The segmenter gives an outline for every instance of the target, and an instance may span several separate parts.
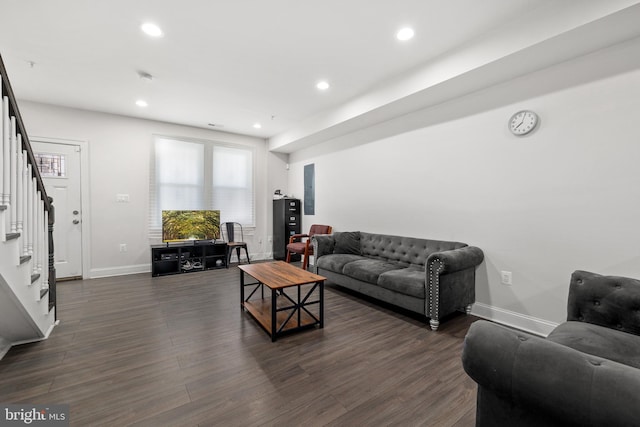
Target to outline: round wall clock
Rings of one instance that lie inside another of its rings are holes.
[[[525,135],[531,132],[536,126],[538,122],[538,117],[536,113],[532,111],[527,110],[523,110],[517,112],[510,117],[508,124],[509,128],[511,132],[515,135],[520,136]]]

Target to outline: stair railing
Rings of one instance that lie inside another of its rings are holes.
[[[32,278],[42,278],[40,294],[41,299],[48,293],[48,307],[49,311],[56,307],[56,275],[54,261],[53,229],[55,218],[52,198],[48,197],[42,179],[8,76],[2,57],[0,55],[0,83],[2,95],[0,113],[0,170],[0,204],[6,212],[5,235],[1,239],[19,239],[20,262],[32,261]]]

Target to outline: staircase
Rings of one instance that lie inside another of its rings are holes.
[[[56,279],[54,265],[52,236],[54,219],[52,199],[47,196],[27,134],[2,59],[0,55],[1,98],[0,113],[0,360],[13,345],[40,340],[47,338],[56,323]]]

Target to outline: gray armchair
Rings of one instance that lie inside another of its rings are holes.
[[[464,369],[478,384],[476,426],[581,426],[640,426],[640,281],[623,277],[605,276],[577,270],[571,277],[567,321],[556,327],[546,339],[484,321],[477,321],[471,327],[466,337],[462,357]]]

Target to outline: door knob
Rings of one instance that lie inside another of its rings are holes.
[[[73,224],[78,224],[81,222],[79,220],[75,219],[74,221],[73,219]]]

